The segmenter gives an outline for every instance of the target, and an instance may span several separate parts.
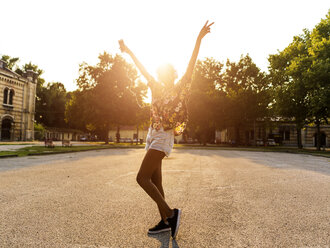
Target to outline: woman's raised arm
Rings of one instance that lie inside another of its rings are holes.
[[[199,51],[200,47],[201,41],[207,33],[210,33],[210,27],[215,23],[213,22],[208,25],[208,21],[207,21],[201,30],[197,38],[197,39],[193,53],[188,65],[188,67],[184,76],[185,77],[188,79],[190,79],[192,75],[195,65]]]
[[[135,64],[138,68],[141,73],[146,79],[149,82],[154,81],[154,78],[147,72],[145,68],[141,63],[136,57],[130,49],[125,45],[123,40],[119,40],[119,43],[121,52],[129,54],[130,56],[133,60]]]

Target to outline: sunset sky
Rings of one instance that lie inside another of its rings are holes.
[[[134,1],[123,0],[119,1],[70,1],[66,0],[50,1],[45,0],[41,1],[32,0],[28,1],[8,1],[0,0],[1,26],[0,55],[6,54],[15,57],[20,57],[20,65],[31,61],[45,71],[43,75],[47,82],[62,82],[68,91],[76,89],[75,80],[78,76],[79,64],[84,61],[90,64],[96,64],[99,53],[106,51],[113,54],[120,53],[117,41],[122,38],[145,66],[152,75],[161,63],[169,62],[177,69],[179,76],[183,75],[191,55],[198,32],[206,21],[215,22],[211,30],[211,34],[207,35],[202,43],[199,58],[213,57],[224,63],[228,57],[231,60],[238,60],[241,54],[249,54],[257,65],[263,70],[267,70],[268,63],[267,59],[268,55],[284,48],[292,41],[293,36],[301,33],[304,28],[312,29],[321,19],[325,17],[330,6],[329,1],[323,0],[308,1],[304,0],[251,1],[212,1],[208,0],[198,1],[171,1],[148,1],[144,0]],[[132,61],[125,55],[128,61]]]

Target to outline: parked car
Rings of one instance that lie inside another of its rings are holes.
[[[263,140],[261,139],[257,139],[256,141],[256,145],[259,146],[263,146],[264,144]]]
[[[143,144],[143,139],[136,139],[135,137],[132,141],[134,142],[132,143],[138,143]]]
[[[268,139],[267,142],[267,146],[275,146],[276,144],[274,139]]]
[[[179,142],[177,143],[182,144],[193,144],[198,142],[198,140],[197,139],[193,140],[195,139],[189,137],[189,139],[188,137],[185,141],[184,139],[179,140]]]
[[[130,138],[120,138],[119,141],[121,143],[131,143],[134,141]]]

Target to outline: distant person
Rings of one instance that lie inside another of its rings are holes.
[[[129,48],[125,45],[123,40],[119,41],[121,51],[129,54],[140,71],[147,81],[152,93],[151,116],[150,125],[147,137],[145,148],[147,152],[143,160],[137,176],[137,182],[144,190],[157,204],[161,217],[161,221],[154,227],[149,229],[148,234],[154,234],[171,230],[171,235],[174,239],[178,232],[180,222],[181,210],[176,208],[172,209],[166,202],[162,185],[162,174],[161,167],[163,158],[170,155],[174,142],[174,136],[181,135],[185,128],[188,120],[188,116],[186,103],[188,98],[191,84],[191,79],[199,51],[200,45],[203,38],[210,30],[212,23],[208,25],[208,20],[201,30],[198,36],[193,53],[186,72],[182,78],[178,83],[174,84],[177,74],[174,68],[170,65],[162,67],[157,71],[158,77],[158,82],[151,76]]]

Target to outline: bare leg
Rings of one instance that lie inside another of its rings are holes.
[[[168,205],[165,200],[163,196],[160,192],[155,184],[151,180],[153,174],[161,165],[161,161],[165,155],[163,152],[152,149],[149,149],[144,158],[139,171],[136,179],[138,183],[144,190],[157,204],[159,208],[161,213],[165,214],[165,218],[173,215],[174,211]]]
[[[155,171],[152,175],[151,179],[152,183],[156,186],[163,197],[165,199],[164,191],[162,185],[162,172],[161,168],[162,164],[162,161],[160,161],[160,165]],[[166,222],[166,217],[165,215],[161,210],[159,206],[158,207],[160,214],[160,215],[164,222],[165,220]]]

